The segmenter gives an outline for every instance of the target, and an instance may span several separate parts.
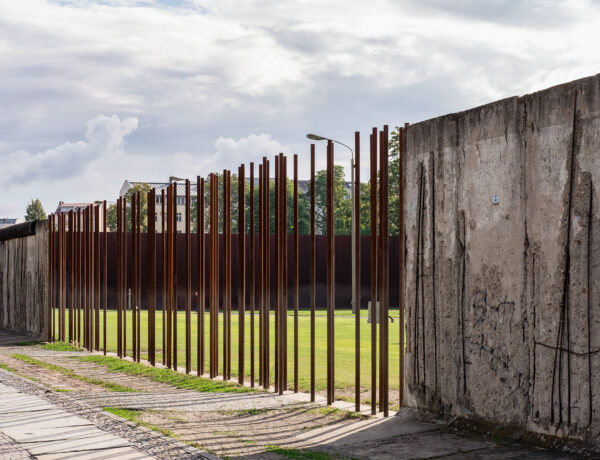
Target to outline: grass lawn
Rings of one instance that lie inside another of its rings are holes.
[[[346,389],[354,387],[355,351],[355,319],[350,310],[337,310],[335,320],[335,388]],[[302,310],[299,314],[299,386],[302,391],[310,391],[310,311]],[[316,312],[315,326],[316,384],[317,390],[326,389],[326,311],[321,309]],[[390,310],[390,315],[394,318],[394,322],[389,324],[389,367],[390,389],[398,388],[399,368],[399,332],[398,309]],[[367,310],[361,310],[361,387],[370,388],[371,368],[370,357],[371,353],[370,326],[367,322]],[[232,311],[231,331],[232,343],[231,355],[232,361],[232,378],[238,374],[238,330],[239,321],[237,311]],[[185,369],[185,312],[179,311],[177,320],[178,354],[178,366]],[[107,351],[117,352],[117,315],[115,310],[107,312]],[[289,311],[288,320],[288,385],[293,388],[293,312]],[[147,359],[148,339],[148,312],[141,311],[141,335],[142,359]],[[162,311],[156,311],[156,362],[162,361]],[[250,314],[246,311],[245,324],[246,333],[245,338],[245,375],[250,376]],[[192,357],[192,369],[196,369],[197,325],[197,314],[192,312],[191,329]],[[273,311],[270,316],[271,350],[271,382],[274,375],[274,316]],[[219,314],[219,363],[222,370],[223,349],[222,345],[223,325],[223,315]],[[258,379],[258,315],[255,314],[255,374]],[[127,342],[128,354],[131,354],[131,312],[127,314]],[[206,313],[205,322],[206,363],[208,363],[209,313]],[[100,318],[100,339],[102,348],[103,315],[101,311]]]

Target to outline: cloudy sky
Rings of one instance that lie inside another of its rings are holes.
[[[283,151],[300,154],[301,174],[307,172],[307,132],[315,132],[351,143],[355,129],[366,133],[371,127],[414,122],[600,72],[600,0],[547,1],[543,0],[373,0],[360,2],[313,0],[4,0],[0,4],[0,217],[23,217],[26,202],[39,196],[47,210],[54,210],[59,200],[72,201],[114,200],[124,179],[162,181],[173,175],[192,178]],[[348,160],[340,149],[338,159]]]

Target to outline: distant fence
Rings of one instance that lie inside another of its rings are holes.
[[[351,235],[335,235],[335,254],[337,266],[335,276],[336,287],[335,296],[336,308],[352,308],[352,280]],[[311,306],[310,288],[310,235],[299,235],[299,308],[305,309]],[[316,235],[316,308],[326,307],[326,274],[325,270],[326,260],[326,235]],[[370,236],[361,237],[361,294],[360,298],[361,308],[366,308],[369,300],[370,286],[370,251],[369,244]],[[117,309],[117,272],[110,269],[107,273],[107,309]],[[390,235],[389,242],[390,263],[389,268],[390,278],[394,280],[398,279],[398,265],[399,237]],[[186,234],[177,234],[177,273],[186,273],[185,247]],[[108,255],[108,260],[116,260],[117,250],[117,234],[109,231],[106,236]],[[141,242],[141,266],[145,267],[148,261],[148,234],[143,232],[140,236]],[[192,307],[197,306],[198,278],[199,267],[196,263],[190,267],[192,280],[196,280],[196,284],[193,288]],[[185,282],[177,282],[176,287],[178,308],[185,308],[186,290]],[[141,277],[141,308],[146,311],[148,303],[148,277]],[[232,252],[231,257],[232,266],[238,266],[238,235],[234,233],[231,237]],[[246,306],[250,305],[250,269],[252,262],[246,259],[246,293],[245,298]],[[390,288],[390,307],[399,307],[398,284],[394,283]],[[156,270],[157,280],[164,277],[162,255],[158,250],[156,256],[157,263]],[[220,251],[219,275],[219,289],[224,289],[224,280],[223,251]],[[193,255],[197,252],[198,241],[196,232],[191,235],[191,251]],[[288,235],[288,259],[293,260],[293,236]],[[239,292],[235,288],[232,293],[232,307],[237,310]],[[293,303],[293,278],[288,282],[289,304]],[[163,298],[160,292],[161,284],[155,306],[160,309],[163,307]],[[238,285],[238,271],[231,271],[233,287]],[[162,244],[162,234],[156,234],[156,245],[160,248]],[[132,267],[128,266],[128,281],[132,276]],[[128,247],[131,248],[132,235],[128,234]],[[250,247],[250,237],[246,235],[246,247]],[[223,235],[219,235],[220,247],[223,247]],[[100,232],[101,246],[106,237]],[[54,241],[54,250],[58,251],[58,241]],[[254,260],[255,270],[258,270],[258,259]],[[271,254],[271,264],[275,263],[275,255]],[[271,272],[271,284],[275,279],[275,274]],[[208,236],[205,234],[205,244],[208,245]],[[255,237],[255,244],[258,248],[258,237]],[[271,298],[271,306],[275,305],[275,300]],[[72,238],[71,234],[67,232],[67,239]],[[273,235],[270,243],[275,244]],[[70,280],[66,279],[68,289]],[[219,306],[224,302],[221,297]],[[205,293],[207,302],[209,293]],[[208,269],[208,260],[205,264]]]
[[[197,178],[196,215],[199,234],[191,233],[191,183],[185,180],[185,232],[178,233],[177,183],[161,190],[160,201],[154,188],[147,193],[148,231],[142,234],[142,195],[138,191],[130,199],[118,198],[116,206],[116,233],[107,233],[106,204],[50,216],[51,309],[52,339],[69,340],[92,350],[107,349],[107,333],[117,336],[117,355],[131,354],[138,362],[141,357],[141,331],[147,331],[147,356],[154,366],[159,346],[165,366],[178,368],[178,353],[185,353],[186,373],[192,372],[192,348],[197,352],[197,374],[215,378],[222,371],[223,379],[230,380],[234,366],[240,384],[248,380],[269,389],[271,382],[279,394],[288,389],[299,390],[299,367],[310,368],[310,394],[315,399],[316,307],[326,307],[326,389],[328,405],[335,400],[335,309],[351,306],[353,266],[357,277],[354,295],[362,307],[369,301],[380,304],[382,322],[369,325],[369,360],[361,359],[361,311],[357,308],[354,315],[355,410],[360,406],[361,366],[370,368],[370,411],[389,413],[389,343],[395,343],[400,357],[400,402],[403,390],[404,308],[400,301],[399,337],[389,338],[389,305],[397,305],[403,253],[403,239],[389,237],[388,126],[379,132],[375,127],[370,135],[370,195],[369,199],[370,235],[357,238],[335,235],[334,142],[327,141],[325,236],[316,236],[315,145],[310,150],[310,236],[298,235],[298,155],[293,155],[293,166],[288,167],[288,157],[279,153],[271,163],[265,156],[257,169],[251,162],[249,192],[245,191],[246,165],[238,167],[238,196],[248,196],[248,205],[237,207],[237,216],[232,216],[231,171]],[[310,359],[299,362],[299,308],[310,309],[310,326],[304,340],[310,341]],[[361,216],[360,134],[355,132],[354,215]],[[232,309],[238,317],[237,361],[232,367]],[[117,309],[115,330],[107,331],[107,309]],[[231,232],[233,218],[241,229],[250,229],[243,240]],[[157,310],[161,309],[162,345],[157,345]],[[197,312],[197,342],[192,344],[192,312]],[[185,329],[178,331],[177,310],[185,312]],[[156,232],[156,206],[161,206],[161,232]],[[288,200],[288,178],[293,175],[292,200]],[[360,234],[360,221],[354,220],[354,233]],[[141,310],[147,310],[147,323],[142,324]],[[255,223],[255,199],[258,194],[258,217]],[[288,232],[288,215],[295,222]],[[246,372],[246,355],[250,361],[250,373]],[[248,207],[250,226],[244,224]],[[177,337],[185,336],[183,350]],[[397,222],[401,236],[404,232],[402,222]],[[401,195],[399,215],[404,215]],[[246,332],[247,314],[251,324]]]

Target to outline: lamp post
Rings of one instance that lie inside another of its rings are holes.
[[[356,283],[356,268],[355,260],[356,256],[355,249],[355,241],[357,237],[354,224],[355,220],[355,195],[354,191],[355,187],[354,172],[355,169],[354,164],[354,153],[352,148],[342,142],[321,136],[314,134],[307,134],[307,138],[312,140],[319,141],[329,140],[345,147],[351,152],[351,196],[352,200],[351,215],[351,242],[352,250],[351,248],[352,270],[352,313],[356,313],[355,285]]]

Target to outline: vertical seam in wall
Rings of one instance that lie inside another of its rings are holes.
[[[587,267],[587,305],[588,349],[588,394],[589,403],[588,426],[591,426],[592,422],[593,406],[592,381],[591,346],[591,298],[590,283],[592,267],[591,268],[592,238],[593,194],[593,190],[591,178],[590,179],[590,195],[588,216]]]
[[[438,349],[437,334],[436,289],[436,238],[435,199],[435,151],[430,153],[431,157],[431,210],[431,234],[432,256],[432,304],[433,326],[434,352],[434,392],[438,392]]]

